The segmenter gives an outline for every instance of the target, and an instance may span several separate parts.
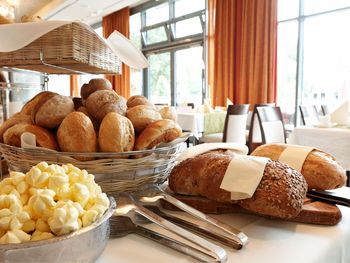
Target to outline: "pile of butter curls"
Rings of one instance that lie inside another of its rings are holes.
[[[93,175],[70,164],[60,166],[55,164],[49,165],[45,162],[41,162],[29,170],[26,174],[19,172],[10,172],[10,176],[0,182],[0,244],[15,243],[38,240],[48,239],[55,236],[70,233],[79,229],[90,225],[101,217],[108,208],[110,204],[108,197],[95,182]]]

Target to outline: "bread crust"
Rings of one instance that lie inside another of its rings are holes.
[[[164,142],[169,142],[181,136],[182,131],[179,125],[171,120],[165,119],[163,120],[159,120],[152,123],[147,126],[141,133],[137,138],[134,149],[139,150],[151,149],[158,144]]]
[[[200,155],[186,160],[175,166],[170,175],[169,180],[169,188],[173,191],[180,194],[202,196],[212,200],[224,203],[230,203],[234,202],[246,209],[254,213],[282,218],[290,218],[294,217],[301,211],[307,188],[307,184],[302,175],[295,170],[282,163],[274,161],[268,161],[261,181],[252,198],[236,201],[231,200],[229,192],[220,188],[221,183],[225,174],[227,168],[234,155],[230,154],[212,152]]]
[[[140,105],[147,105],[153,108],[155,108],[154,104],[151,102],[145,97],[141,95],[133,95],[135,96],[131,96],[127,101],[127,107],[130,108]]]
[[[33,108],[34,110],[38,104],[42,103],[42,101],[45,101],[50,98],[58,94],[53,92],[47,91],[43,91],[34,96],[31,100],[27,101],[21,110],[21,114],[27,115],[31,116]]]
[[[31,124],[25,123],[18,123],[10,128],[5,132],[3,136],[4,140],[4,143],[12,146],[21,147],[21,136],[24,132],[28,132],[34,134],[36,137],[36,142],[37,146],[54,150],[58,150],[58,146],[55,138],[53,134],[48,130],[39,126]]]
[[[72,112],[65,117],[58,129],[57,134],[57,139],[62,152],[97,152],[97,143],[96,134],[92,122],[88,116],[81,112]],[[94,158],[84,158],[85,160]]]
[[[162,108],[159,110],[159,112],[161,115],[163,119],[168,119],[172,120],[176,122],[177,120],[177,113],[175,109],[171,107],[167,106]]]
[[[134,129],[131,121],[127,118],[119,114],[114,112],[109,112],[105,117],[101,123],[99,131],[99,135],[98,138],[100,151],[105,152],[121,152],[132,151],[134,146],[135,138]]]
[[[126,115],[132,123],[136,132],[140,132],[145,129],[148,125],[157,120],[163,119],[162,118],[159,112],[153,108],[146,105],[138,105],[131,108],[127,111]]]
[[[305,178],[308,184],[308,189],[326,190],[338,188],[344,186],[346,182],[346,172],[336,161],[334,157],[328,154],[321,150],[317,149],[313,149],[306,158],[304,163],[302,167],[301,173]],[[288,146],[284,144],[267,144],[259,147],[254,150],[251,155],[267,157],[273,160],[278,160],[281,154]]]
[[[17,113],[15,114],[4,122],[0,127],[0,142],[3,142],[3,136],[7,129],[19,123],[25,123],[32,124],[31,116],[19,113]]]

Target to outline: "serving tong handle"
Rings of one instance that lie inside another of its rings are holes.
[[[198,245],[203,253],[204,254],[198,254],[202,261],[209,262],[227,262],[227,256],[226,251],[222,248],[182,228],[176,225],[161,217],[149,210],[141,206],[136,203],[131,195],[127,193],[119,193],[117,200],[117,207],[115,211],[116,216],[126,216],[130,217],[133,222],[135,222],[135,213],[140,214],[154,223],[175,234],[191,242],[190,243]]]
[[[240,249],[248,243],[248,237],[244,233],[237,229],[233,227],[203,213],[180,201],[170,195],[166,193],[157,186],[155,185],[151,185],[138,194],[139,200],[146,203],[154,203],[161,199],[170,203],[175,206],[181,210],[186,212],[198,219],[199,219],[221,230],[223,235],[234,242],[238,243],[239,246],[234,247]]]

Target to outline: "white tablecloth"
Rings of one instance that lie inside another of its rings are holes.
[[[239,228],[248,235],[250,241],[246,248],[238,251],[228,247],[222,246],[228,254],[228,262],[237,263],[296,263],[346,263],[350,262],[350,208],[340,207],[342,211],[343,215],[342,221],[335,226],[325,226],[297,223],[266,219],[256,216],[237,214],[230,214],[214,216],[227,223]],[[198,262],[191,258],[156,243],[152,241],[133,234],[131,234],[125,237],[117,239],[111,239],[97,263],[127,263],[142,262],[146,263],[165,262]]]
[[[193,135],[199,138],[204,131],[204,114],[202,113],[178,113],[177,116],[177,121],[181,128],[184,130],[192,132]]]
[[[289,136],[288,143],[292,144],[308,146],[316,147],[334,156],[342,167],[347,170],[350,170],[350,128],[321,128],[301,126],[302,127],[296,127]]]

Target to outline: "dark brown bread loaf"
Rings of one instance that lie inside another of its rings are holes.
[[[308,184],[309,189],[325,190],[338,188],[344,186],[346,182],[346,173],[344,169],[337,163],[334,157],[318,149],[313,149],[310,153],[305,160],[302,168],[301,173],[305,178]],[[278,160],[281,154],[288,146],[284,144],[267,144],[259,147],[255,149],[251,155],[258,156],[267,157],[273,160]]]
[[[187,195],[203,196],[209,199],[225,203],[236,202],[242,207],[254,213],[282,218],[291,218],[296,216],[301,211],[304,199],[306,196],[307,184],[302,175],[295,170],[284,164],[274,161],[268,161],[261,181],[252,198],[236,201],[232,201],[230,192],[220,188],[225,172],[234,155],[230,154],[212,152],[203,154],[183,161],[174,168],[171,173],[169,179],[169,188],[176,193]]]

